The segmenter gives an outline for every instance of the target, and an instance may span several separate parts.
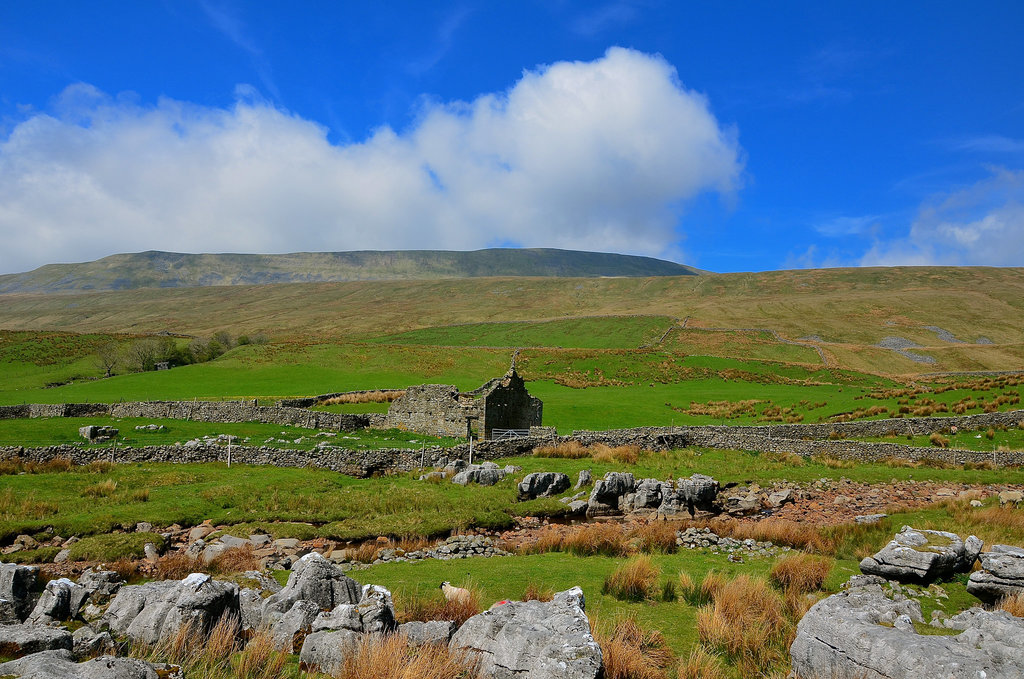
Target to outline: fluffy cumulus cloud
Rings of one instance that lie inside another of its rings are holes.
[[[927,201],[921,208],[906,237],[879,241],[865,254],[860,263],[866,265],[926,265],[930,264],[963,265],[1024,266],[1024,172],[996,168],[990,177],[966,188]]]
[[[24,270],[52,261],[82,261],[112,253],[143,250],[262,252],[419,248],[467,249],[508,244],[659,254],[674,251],[685,202],[702,192],[732,193],[742,174],[742,153],[733,132],[718,123],[704,97],[683,87],[673,67],[659,57],[615,47],[594,62],[562,62],[525,73],[508,91],[465,102],[427,104],[410,130],[398,132],[384,126],[359,143],[332,145],[323,126],[259,101],[245,98],[226,110],[164,99],[149,107],[81,85],[68,88],[53,111],[21,121],[0,144],[0,229],[6,244],[0,252],[0,271]]]

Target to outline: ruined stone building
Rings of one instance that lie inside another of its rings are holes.
[[[408,387],[404,395],[393,401],[381,425],[387,428],[399,428],[435,436],[468,437],[471,433],[474,437],[490,439],[494,429],[528,430],[532,426],[540,426],[542,419],[542,402],[528,393],[524,382],[513,366],[503,377],[492,379],[476,390],[462,393],[453,385],[430,384]]]

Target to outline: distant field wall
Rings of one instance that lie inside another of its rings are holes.
[[[568,436],[530,437],[474,443],[447,448],[434,447],[421,450],[397,449],[358,451],[330,447],[309,451],[239,446],[231,448],[232,462],[248,464],[324,468],[360,477],[392,471],[407,471],[435,464],[443,458],[478,462],[531,454],[535,447],[574,440],[587,444],[634,445],[653,450],[670,450],[694,446],[720,449],[819,455],[854,461],[877,461],[889,459],[929,460],[955,464],[990,462],[999,466],[1024,464],[1024,451],[980,451],[906,446],[895,443],[846,440],[841,437],[876,437],[897,434],[921,435],[956,427],[968,430],[992,427],[1016,427],[1024,420],[1024,410],[953,417],[905,418],[826,424],[751,426],[646,427],[604,431],[578,431]],[[239,402],[147,402],[139,403],[0,406],[0,418],[83,416],[145,417],[225,422],[258,421],[318,428],[360,428],[368,425],[370,416],[314,412],[302,409],[260,406]],[[78,444],[35,448],[0,447],[0,457],[40,461],[64,456],[79,464],[99,460],[119,462],[227,462],[228,450],[223,446],[86,447]]]
[[[0,406],[0,419],[56,417],[79,417],[102,416],[188,420],[218,423],[251,422],[301,426],[312,429],[348,430],[364,428],[370,424],[371,416],[360,414],[346,414],[311,411],[303,408],[255,405],[250,401],[230,401],[220,402],[198,401],[153,401],[149,402],[128,402],[108,404],[31,404],[8,406]]]

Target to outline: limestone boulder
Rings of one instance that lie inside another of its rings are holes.
[[[625,495],[621,503],[622,510],[627,513],[654,510],[662,504],[663,486],[667,492],[671,492],[672,488],[671,484],[661,482],[656,479],[642,479],[636,483],[634,491]]]
[[[362,633],[347,629],[314,632],[305,637],[299,655],[301,668],[306,671],[318,671],[328,674],[332,673],[343,665],[346,658],[357,652],[364,637]]]
[[[93,603],[99,605],[106,603],[115,595],[124,584],[124,581],[120,574],[114,571],[94,570],[90,568],[83,572],[77,583],[85,589],[89,599]]]
[[[454,634],[449,645],[454,650],[463,649],[479,658],[482,676],[498,679],[595,679],[602,674],[602,651],[590,632],[582,591],[575,587],[557,594],[550,602],[531,601],[502,604],[469,619]]]
[[[587,516],[604,516],[617,514],[621,512],[620,505],[620,500],[629,493],[633,493],[636,486],[635,479],[631,473],[613,472],[608,472],[603,479],[597,481],[592,490],[588,501]]]
[[[21,623],[12,625],[0,625],[0,656],[16,658],[45,651],[62,649],[69,651],[73,648],[73,641],[71,633],[65,630],[46,626]]]
[[[971,573],[967,586],[967,591],[985,602],[992,603],[1001,598],[1024,592],[1024,549],[1015,546],[1001,545],[993,545],[991,551],[980,553],[982,570]]]
[[[831,679],[917,679],[923,677],[941,677],[945,679],[969,679],[1024,676],[1024,619],[1016,618],[1003,611],[990,612],[977,609],[950,618],[946,623],[949,628],[964,630],[956,636],[919,635],[912,623],[922,621],[918,602],[897,596],[891,596],[877,583],[848,589],[821,601],[811,608],[798,625],[796,637],[790,649],[794,676],[800,679],[827,677]]]
[[[39,653],[6,663],[0,664],[0,676],[32,679],[181,679],[181,671],[175,672],[170,666],[156,666],[141,660],[130,658],[103,656],[83,663],[76,663],[71,653],[65,650],[58,650]]]
[[[262,623],[271,626],[298,601],[303,600],[310,601],[316,604],[320,610],[331,610],[341,604],[357,604],[361,597],[361,587],[356,581],[350,578],[338,567],[317,552],[310,552],[295,563],[284,588],[266,599],[262,608]]]
[[[1,563],[0,568],[0,599],[10,602],[15,614],[19,621],[24,621],[33,609],[35,603],[32,591],[37,578],[38,568],[33,566],[26,566],[10,563]]]
[[[46,625],[61,621],[66,621],[76,617],[88,596],[87,589],[65,578],[48,581],[46,586],[35,607],[26,620],[29,623]]]
[[[573,490],[579,490],[588,486],[592,483],[592,475],[589,469],[584,469],[579,472],[577,480]]]
[[[451,621],[433,620],[425,622],[415,621],[402,624],[398,626],[398,634],[405,636],[409,644],[415,646],[421,646],[430,644],[443,645],[448,644],[455,629],[455,623]]]
[[[701,474],[695,474],[691,477],[679,479],[674,483],[666,483],[662,484],[661,502],[657,509],[657,515],[664,517],[673,517],[684,513],[693,516],[697,510],[706,511],[713,510],[719,491],[719,483],[711,477]]]
[[[319,607],[316,603],[305,600],[299,600],[282,616],[272,626],[270,632],[274,645],[279,649],[292,653],[300,648],[306,635],[312,631],[312,623],[321,612]]]
[[[108,632],[97,632],[86,624],[73,632],[73,655],[80,660],[106,655],[114,654],[116,649],[113,639]]]
[[[526,475],[518,485],[518,499],[522,501],[534,499],[540,497],[551,497],[568,490],[571,484],[570,478],[565,473],[549,472],[537,472]]]
[[[464,469],[455,474],[452,478],[452,482],[459,485],[467,485],[471,483],[486,486],[492,486],[504,479],[507,473],[504,469],[499,468],[492,463],[485,463],[481,465],[469,465]]]
[[[900,582],[929,584],[939,578],[961,572],[969,571],[977,559],[983,544],[979,538],[971,536],[964,540],[954,533],[930,530],[917,530],[904,525],[900,532],[878,553],[861,561],[860,568],[863,573],[875,575]]]
[[[239,589],[237,584],[213,580],[209,575],[194,573],[179,581],[163,581],[122,587],[101,619],[100,624],[121,635],[150,644],[173,635],[185,624],[191,624],[202,630],[209,630],[224,614],[239,615]]]

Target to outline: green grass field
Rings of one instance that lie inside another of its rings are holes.
[[[87,425],[110,426],[119,429],[116,445],[137,447],[142,446],[184,444],[190,440],[223,435],[235,437],[234,445],[257,446],[265,445],[285,449],[310,450],[323,441],[333,447],[356,449],[412,448],[424,445],[452,446],[462,440],[422,435],[406,431],[366,429],[342,432],[333,432],[286,425],[256,423],[214,423],[154,418],[83,417],[79,418],[45,418],[0,420],[0,446],[47,446],[65,444],[80,444],[88,446],[78,432],[79,427]],[[153,431],[135,429],[147,425],[163,426],[162,430]],[[97,447],[110,447],[112,442],[93,444]]]

